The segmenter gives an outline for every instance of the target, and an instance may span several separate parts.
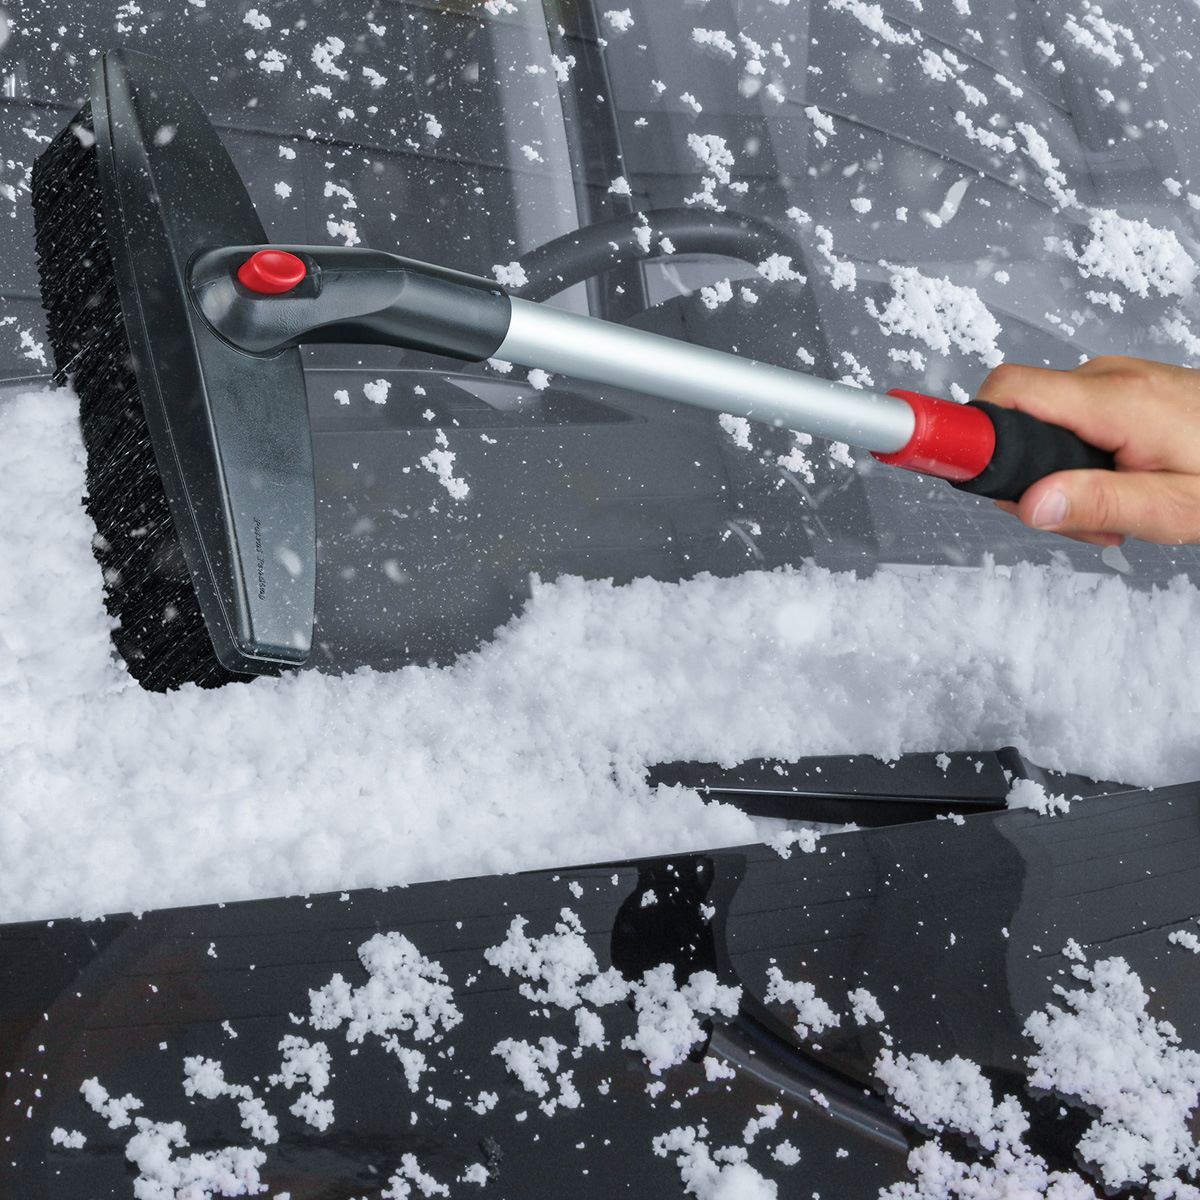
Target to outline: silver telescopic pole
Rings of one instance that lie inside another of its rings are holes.
[[[765,422],[882,453],[896,453],[912,439],[915,426],[914,412],[903,399],[871,392],[598,319],[512,297],[510,330],[494,356],[519,365],[629,389],[672,401]]]

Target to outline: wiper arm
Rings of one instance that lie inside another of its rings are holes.
[[[657,765],[647,772],[651,785],[682,785],[734,805],[754,816],[874,826],[1003,809],[1012,782],[1024,778],[1036,780],[1052,791],[1074,795],[1098,795],[1128,790],[1126,785],[1051,772],[1029,762],[1012,746],[994,750],[904,755],[889,763],[868,755],[808,757],[792,762],[753,758],[729,769],[712,763],[684,762]]]

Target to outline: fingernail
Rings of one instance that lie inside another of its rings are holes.
[[[1068,500],[1066,494],[1056,489],[1046,493],[1038,503],[1034,511],[1032,519],[1033,526],[1039,529],[1052,530],[1058,527],[1065,521],[1068,510]]]

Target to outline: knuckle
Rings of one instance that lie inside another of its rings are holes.
[[[1166,490],[1151,525],[1164,532],[1167,540],[1174,541],[1194,542],[1200,539],[1200,495],[1189,488],[1174,486]]]
[[[1122,525],[1120,496],[1113,482],[1098,472],[1089,475],[1079,500],[1078,509],[1073,509],[1074,523],[1077,527],[1109,532],[1124,532]]]
[[[985,391],[1000,394],[1015,390],[1018,380],[1025,374],[1025,369],[1016,364],[1006,362],[1000,364],[991,370],[981,386],[980,393]]]
[[[1077,370],[1098,373],[1107,373],[1121,370],[1128,364],[1136,361],[1126,356],[1109,354],[1092,357],[1080,366]]]
[[[1112,382],[1137,395],[1144,396],[1154,391],[1162,381],[1162,370],[1160,365],[1146,360],[1127,356],[1107,355],[1091,360],[1086,366],[1094,368],[1094,373],[1108,376]]]
[[[983,383],[998,386],[1003,386],[1019,378],[1024,371],[1024,367],[1020,367],[1013,362],[1001,362],[1000,366],[992,367]]]

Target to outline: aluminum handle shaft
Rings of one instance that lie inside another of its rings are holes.
[[[914,410],[900,398],[875,393],[659,335],[513,298],[510,326],[495,356],[519,365],[640,392],[671,401],[764,422],[881,453],[894,453],[908,444],[915,430]]]

